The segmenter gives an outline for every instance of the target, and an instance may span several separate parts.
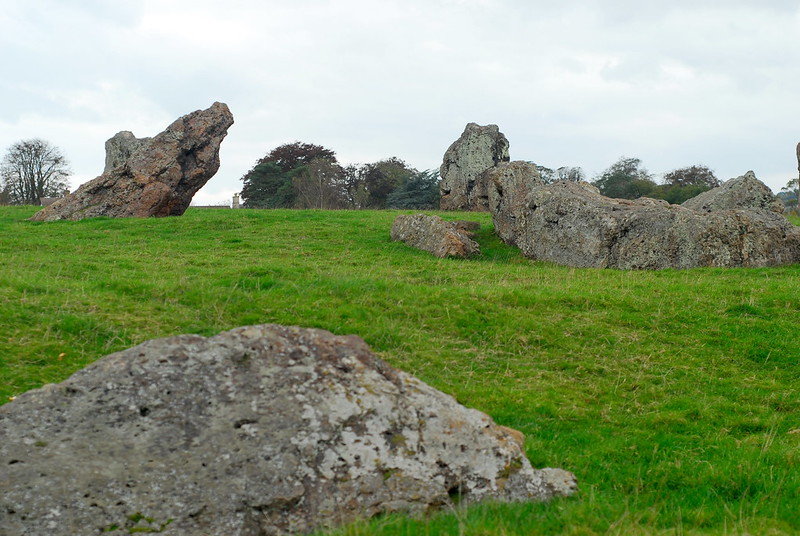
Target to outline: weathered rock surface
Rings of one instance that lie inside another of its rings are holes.
[[[576,491],[575,476],[560,469],[532,470],[514,432],[494,424],[487,415],[458,405],[455,400],[376,358],[362,340],[354,336],[341,337],[319,330],[265,325],[239,328],[210,338],[186,335],[151,341],[103,358],[63,382],[26,393],[0,408],[0,531],[4,536],[98,534],[107,530],[163,529],[163,534],[239,536],[298,533],[388,511],[421,511],[449,504],[457,491],[463,499],[542,500]]]
[[[112,171],[117,167],[125,164],[135,152],[152,140],[152,138],[136,138],[132,132],[128,131],[122,131],[106,141],[105,145],[106,159],[103,173],[107,173]]]
[[[784,204],[778,197],[774,195],[770,188],[757,179],[753,171],[748,171],[745,175],[731,179],[719,186],[696,196],[684,202],[682,206],[695,210],[708,212],[737,209],[763,211],[770,211],[782,215],[784,208]]]
[[[31,219],[35,221],[74,220],[100,216],[117,217],[157,217],[181,215],[189,205],[193,196],[218,171],[220,145],[233,121],[233,116],[225,104],[216,102],[208,109],[193,112],[176,120],[163,132],[152,138],[137,139],[129,132],[118,133],[106,143],[107,152],[105,170],[103,174],[79,187],[76,191],[36,213]]]
[[[393,224],[391,230],[391,240],[396,241],[401,241],[415,248],[427,251],[440,258],[452,257],[465,258],[475,255],[480,254],[480,247],[470,236],[481,226],[476,222],[456,222],[446,221],[437,216],[430,216],[423,214],[414,215],[398,215]]]
[[[494,211],[492,216],[498,227],[505,230],[501,236],[506,242],[517,245],[526,257],[577,267],[602,267],[630,269],[688,268],[702,266],[734,267],[741,266],[755,267],[788,264],[800,262],[800,229],[790,224],[783,216],[768,210],[725,210],[706,212],[669,204],[665,201],[642,198],[633,201],[603,197],[595,187],[586,183],[559,182],[535,187],[529,191],[521,208],[517,201],[522,194],[522,190],[514,190],[514,179],[499,174],[492,193]],[[515,201],[503,199],[511,191]],[[505,212],[515,206],[511,215]]]
[[[527,162],[519,161],[501,163],[485,172],[487,186],[490,211],[493,215],[493,221],[496,233],[507,243],[514,245],[516,235],[524,225],[525,205],[527,195],[535,188],[545,184],[535,165]]]
[[[482,176],[486,170],[509,160],[509,142],[496,125],[481,126],[474,123],[469,123],[460,137],[445,152],[440,170],[441,181],[440,186],[441,199],[440,206],[443,210],[489,211],[486,179]]]

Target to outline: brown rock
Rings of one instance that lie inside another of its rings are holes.
[[[476,222],[448,222],[437,216],[430,216],[423,214],[415,215],[399,215],[393,223],[391,230],[391,238],[395,241],[401,241],[415,248],[427,251],[440,258],[451,257],[465,258],[480,254],[480,246],[470,238],[472,233],[467,228],[477,229],[481,225]]]
[[[480,223],[475,221],[461,220],[455,220],[450,222],[459,230],[464,232],[469,236],[473,236],[476,232],[480,230]]]
[[[226,105],[216,102],[209,109],[196,111],[178,119],[163,132],[152,138],[136,139],[130,132],[121,132],[107,142],[106,169],[102,175],[79,187],[76,191],[34,215],[31,219],[35,221],[74,220],[100,216],[115,217],[156,217],[181,215],[189,205],[193,196],[219,170],[219,147],[234,119]]]
[[[125,351],[106,356],[61,383],[25,393],[0,408],[0,530],[4,536],[158,532],[178,536],[272,535],[302,533],[392,511],[421,512],[453,505],[452,497],[459,495],[463,501],[539,501],[576,492],[576,477],[563,469],[532,469],[517,433],[496,425],[486,414],[461,406],[451,397],[378,359],[358,336],[336,336],[324,331],[269,325],[238,328],[209,338],[191,334],[150,341]]]

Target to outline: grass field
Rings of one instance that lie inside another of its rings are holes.
[[[393,515],[328,533],[341,535],[714,534],[800,534],[800,266],[766,269],[705,269],[640,272],[568,268],[528,261],[494,237],[488,214],[441,214],[447,218],[480,220],[482,257],[472,260],[442,260],[388,240],[395,211],[267,211],[190,209],[183,217],[160,219],[100,219],[78,222],[30,223],[34,207],[0,207],[0,396],[2,400],[48,382],[59,382],[95,359],[152,338],[187,333],[210,335],[241,325],[275,322],[361,335],[382,358],[527,435],[527,453],[534,466],[554,466],[574,471],[580,480],[580,494],[548,504],[482,505],[416,520]]]

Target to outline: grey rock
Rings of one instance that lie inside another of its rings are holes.
[[[441,199],[440,208],[444,210],[489,211],[486,179],[482,176],[486,170],[509,160],[509,142],[496,125],[481,126],[474,123],[469,123],[460,137],[445,152],[440,170],[441,181],[440,186]]]
[[[440,258],[452,257],[465,258],[480,254],[480,247],[471,237],[473,230],[477,231],[480,226],[479,222],[448,222],[437,216],[429,216],[421,213],[413,215],[398,215],[391,228],[391,240],[396,241],[401,241],[415,248],[427,251]]]
[[[117,527],[121,532],[154,529],[169,535],[245,536],[301,533],[390,511],[422,512],[451,504],[456,492],[467,502],[482,500],[537,501],[575,492],[575,476],[563,470],[533,470],[520,445],[520,434],[494,424],[486,414],[461,406],[452,398],[376,358],[362,340],[354,336],[336,336],[321,330],[264,325],[239,328],[211,337],[185,335],[150,341],[101,359],[61,383],[30,391],[0,408],[0,532],[5,536],[99,534]]]
[[[525,205],[527,195],[535,188],[545,184],[538,170],[534,164],[520,161],[501,163],[485,172],[490,210],[492,214],[496,233],[507,243],[514,245],[516,235],[524,225]]]
[[[132,155],[153,138],[136,138],[132,132],[128,131],[122,131],[106,141],[105,145],[106,159],[103,173],[107,173],[124,164],[130,159]]]
[[[163,132],[152,138],[137,139],[130,133],[119,133],[107,142],[107,148],[111,149],[106,158],[106,170],[102,175],[80,186],[77,190],[35,214],[31,219],[35,221],[74,220],[100,216],[115,217],[157,217],[181,215],[188,207],[193,196],[218,171],[220,145],[233,121],[233,116],[225,104],[217,102],[207,109],[193,112],[176,120]]]
[[[757,179],[753,171],[748,171],[745,175],[728,180],[718,187],[714,188],[684,202],[682,206],[695,210],[708,212],[734,209],[770,211],[779,214],[783,213],[784,203],[772,192],[770,188]]]
[[[517,206],[515,214],[493,213],[493,220],[514,219],[515,224],[506,228],[509,233],[502,237],[506,242],[517,245],[526,257],[570,266],[629,269],[688,268],[702,266],[732,267],[743,266],[752,267],[773,266],[800,262],[800,228],[793,226],[781,215],[765,210],[727,210],[704,212],[669,204],[665,201],[645,198],[634,200],[613,199],[602,196],[595,187],[586,183],[558,182],[531,188],[520,210],[518,203],[506,203],[502,198],[494,207]]]
[[[41,206],[45,207],[50,205],[54,203],[60,199],[60,197],[43,197],[39,199]]]

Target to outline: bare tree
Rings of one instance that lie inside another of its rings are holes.
[[[541,165],[535,164],[543,181],[547,184],[557,181],[578,182],[585,180],[585,173],[581,167],[565,166],[554,169]]]
[[[30,139],[16,142],[11,146],[0,164],[0,179],[3,191],[7,193],[12,204],[29,204],[38,205],[42,197],[52,197],[64,195],[69,191],[68,178],[71,172],[67,161],[58,148],[41,139]]]
[[[563,166],[558,168],[555,172],[556,180],[571,182],[580,182],[585,180],[585,173],[581,167],[567,166]]]
[[[344,193],[344,170],[334,161],[325,157],[315,159],[299,169],[298,173],[292,180],[295,193],[295,207],[303,209],[336,209],[343,208],[347,205]]]

